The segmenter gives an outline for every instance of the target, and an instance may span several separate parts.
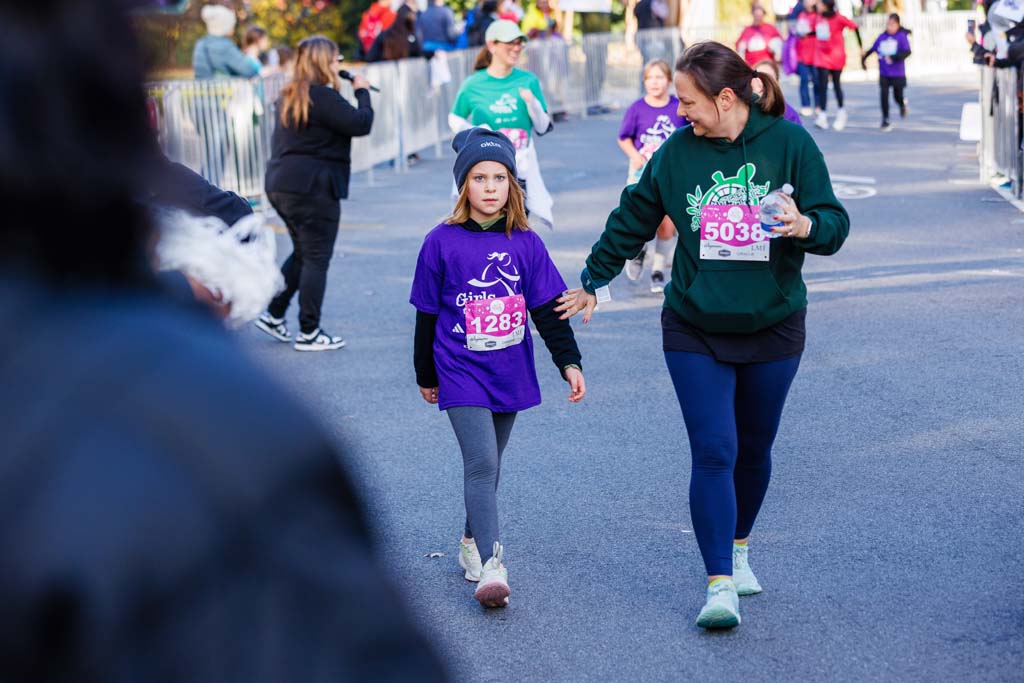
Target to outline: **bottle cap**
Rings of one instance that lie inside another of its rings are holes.
[[[782,187],[782,192],[783,192],[788,195],[792,195],[792,194],[794,190],[793,186],[787,183],[785,183]]]

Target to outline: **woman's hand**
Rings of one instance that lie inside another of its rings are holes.
[[[353,90],[366,89],[368,90],[370,87],[370,83],[363,77],[359,75],[354,75],[351,82]]]
[[[422,396],[425,401],[431,404],[438,404],[438,387],[427,388],[421,387],[419,389]]]
[[[811,224],[810,219],[800,213],[791,196],[783,195],[784,202],[786,205],[782,213],[776,215],[775,217],[782,222],[782,225],[772,228],[772,232],[784,237],[803,238],[809,236]]]
[[[569,397],[569,402],[578,402],[582,401],[586,393],[586,386],[582,372],[578,368],[570,367],[564,370],[566,381],[569,383],[571,391]]]
[[[597,299],[595,295],[586,292],[582,287],[566,291],[558,300],[560,305],[555,308],[555,312],[562,312],[560,319],[565,320],[582,311],[584,312],[583,322],[588,323],[597,305]]]
[[[518,91],[520,96],[528,106],[532,104],[536,101],[536,98],[532,91],[526,88],[519,88]]]

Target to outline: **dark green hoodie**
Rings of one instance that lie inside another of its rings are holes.
[[[665,303],[692,325],[709,333],[752,333],[771,326],[807,306],[806,287],[800,275],[805,253],[828,255],[838,252],[849,232],[849,216],[833,193],[824,158],[808,132],[796,124],[765,114],[755,103],[740,137],[733,142],[695,136],[691,126],[676,131],[655,153],[637,184],[626,188],[587,261],[588,289],[609,283],[621,270],[625,261],[636,256],[644,244],[654,237],[663,216],[670,216],[679,232],[670,285],[665,289]],[[759,199],[787,183],[794,187],[793,197],[800,211],[814,222],[809,239],[772,238],[768,262],[701,260],[699,256],[699,221],[702,204],[759,204]]]

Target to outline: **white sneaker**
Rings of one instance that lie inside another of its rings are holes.
[[[801,116],[806,117],[808,117],[812,115],[813,111],[811,107],[801,107],[800,112]]]
[[[821,129],[828,129],[828,119],[826,113],[823,111],[819,111],[815,118],[814,125]]]
[[[493,547],[493,555],[482,568],[480,580],[473,596],[485,607],[506,607],[509,603],[510,589],[508,583],[508,575],[507,570],[501,563],[504,548],[496,541]]]
[[[638,280],[643,271],[643,267],[646,253],[646,247],[644,247],[636,257],[626,262],[625,267],[625,273],[628,279],[632,281]]]
[[[756,577],[749,566],[748,557],[748,553],[749,549],[747,545],[733,545],[733,580],[736,586],[736,591],[739,596],[744,596],[753,595],[759,593],[763,590]]]
[[[833,124],[833,129],[837,131],[842,131],[845,127],[847,123],[848,117],[847,112],[843,109],[839,109],[836,116],[835,120]]]
[[[469,544],[460,539],[458,564],[465,572],[465,580],[473,582],[479,582],[481,578],[482,565],[481,558],[474,539],[470,539]]]
[[[343,348],[346,344],[345,340],[339,336],[333,336],[327,333],[320,328],[309,334],[300,333],[296,338],[293,348],[298,351],[318,351],[333,350]]]
[[[735,583],[729,579],[722,579],[707,587],[707,599],[705,605],[700,612],[696,622],[696,626],[707,629],[732,628],[740,624],[739,603]]]

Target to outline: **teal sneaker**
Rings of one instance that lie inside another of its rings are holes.
[[[763,590],[756,577],[750,568],[748,560],[748,545],[733,545],[733,580],[736,586],[738,596],[747,596],[757,594]]]
[[[696,623],[698,627],[709,629],[721,629],[732,628],[740,624],[739,605],[738,597],[735,583],[727,578],[716,581],[708,587],[706,604],[699,613]]]

